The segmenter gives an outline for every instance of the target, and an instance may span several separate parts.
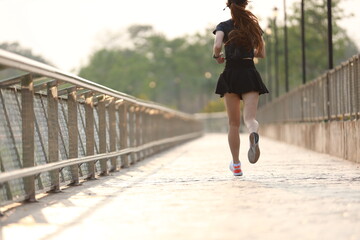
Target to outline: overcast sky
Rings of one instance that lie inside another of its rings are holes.
[[[39,54],[52,62],[59,68],[66,71],[72,71],[84,64],[93,50],[98,47],[107,32],[117,32],[125,29],[132,24],[149,24],[154,26],[155,30],[163,33],[171,38],[202,31],[209,26],[214,26],[219,22],[230,18],[229,10],[223,11],[227,0],[184,0],[178,1],[150,0],[0,0],[0,42],[18,42],[23,46],[32,49],[34,53]],[[340,23],[352,34],[353,39],[360,45],[360,34],[358,30],[360,25],[360,15],[356,10],[360,9],[360,0],[342,0],[342,5],[346,13],[354,13],[355,16]],[[276,5],[282,14],[283,0],[253,0],[250,4],[254,13],[260,18],[262,27],[266,26],[266,18],[272,15],[272,10]],[[294,2],[300,4],[300,0],[286,0],[289,9]],[[283,18],[280,13],[279,18]]]

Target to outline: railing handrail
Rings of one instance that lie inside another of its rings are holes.
[[[16,54],[0,49],[0,65],[3,65],[32,73],[35,73],[47,77],[52,78],[66,82],[72,84],[76,86],[85,88],[89,90],[107,95],[113,97],[122,99],[132,103],[136,103],[145,107],[150,107],[159,110],[165,111],[186,117],[194,117],[190,114],[188,114],[163,106],[160,104],[149,101],[142,100],[130,95],[114,90],[96,83],[64,71],[62,71],[56,68]]]

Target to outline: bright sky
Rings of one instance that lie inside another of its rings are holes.
[[[85,63],[91,53],[100,43],[106,33],[124,30],[131,24],[149,24],[154,26],[155,30],[163,33],[170,38],[202,31],[209,26],[215,26],[218,22],[228,19],[230,15],[229,10],[223,11],[227,0],[184,0],[178,1],[150,0],[0,0],[0,42],[19,42],[22,46],[32,49],[34,53],[39,54],[52,62],[59,68],[66,71],[73,71]],[[353,34],[354,40],[360,43],[360,33],[358,29],[360,25],[360,14],[354,11],[360,9],[360,0],[342,0],[342,5],[346,13],[353,13],[356,17],[349,18],[340,24]],[[266,18],[272,15],[272,9],[277,5],[281,14],[283,11],[283,0],[252,0],[250,6],[254,14],[260,18],[262,27],[266,26]],[[294,3],[300,4],[300,0],[286,0],[288,8]],[[283,18],[282,14],[278,18]]]

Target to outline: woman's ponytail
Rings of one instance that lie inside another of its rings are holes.
[[[233,44],[241,46],[250,51],[254,49],[258,52],[262,52],[264,47],[262,36],[262,31],[259,25],[257,17],[249,11],[245,9],[247,4],[247,0],[228,0],[227,6],[230,8],[233,21],[235,26],[233,30],[229,34],[229,40],[224,44]]]

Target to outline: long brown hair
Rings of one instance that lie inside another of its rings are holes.
[[[262,31],[259,25],[257,17],[249,11],[245,9],[248,3],[248,0],[228,0],[227,5],[231,11],[232,19],[234,22],[234,28],[229,34],[228,41],[224,44],[230,44],[230,43],[241,46],[250,51],[255,48],[259,53],[263,50],[264,46],[262,38]]]

